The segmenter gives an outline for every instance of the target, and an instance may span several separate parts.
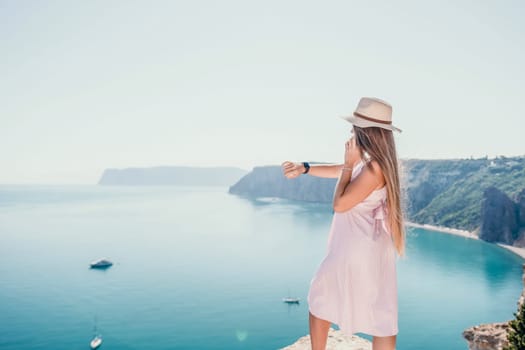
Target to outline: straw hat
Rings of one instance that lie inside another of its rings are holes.
[[[362,97],[356,109],[353,113],[353,115],[340,117],[344,119],[356,126],[364,128],[369,127],[378,127],[399,132],[403,131],[392,124],[392,106],[387,102],[378,98],[372,97]]]

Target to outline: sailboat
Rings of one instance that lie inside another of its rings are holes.
[[[301,299],[295,297],[291,297],[290,294],[289,289],[288,291],[288,297],[285,297],[281,300],[283,300],[283,302],[290,304],[299,304],[299,300]]]
[[[95,319],[94,334],[94,338],[91,340],[90,345],[91,349],[97,349],[102,343],[102,339],[101,335],[97,332],[96,321],[96,317]]]
[[[283,300],[285,303],[292,304],[299,304],[299,300],[300,300],[299,298],[291,297],[287,297],[283,298]]]
[[[97,335],[91,340],[90,345],[91,349],[96,349],[102,344],[102,340],[101,336]]]

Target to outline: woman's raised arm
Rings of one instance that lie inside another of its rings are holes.
[[[338,178],[343,164],[310,164],[310,169],[307,175],[325,178]],[[282,163],[283,174],[288,178],[295,178],[304,173],[305,169],[303,163],[299,162],[294,162],[286,161]]]

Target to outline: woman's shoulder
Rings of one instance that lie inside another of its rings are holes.
[[[384,185],[385,183],[385,178],[382,170],[380,164],[375,160],[372,159],[365,161],[366,166],[377,180],[381,185],[380,187]]]

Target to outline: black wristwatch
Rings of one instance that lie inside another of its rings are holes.
[[[310,168],[310,166],[308,162],[302,162],[302,163],[305,168],[305,172],[304,170],[303,174],[307,174],[309,172]]]

